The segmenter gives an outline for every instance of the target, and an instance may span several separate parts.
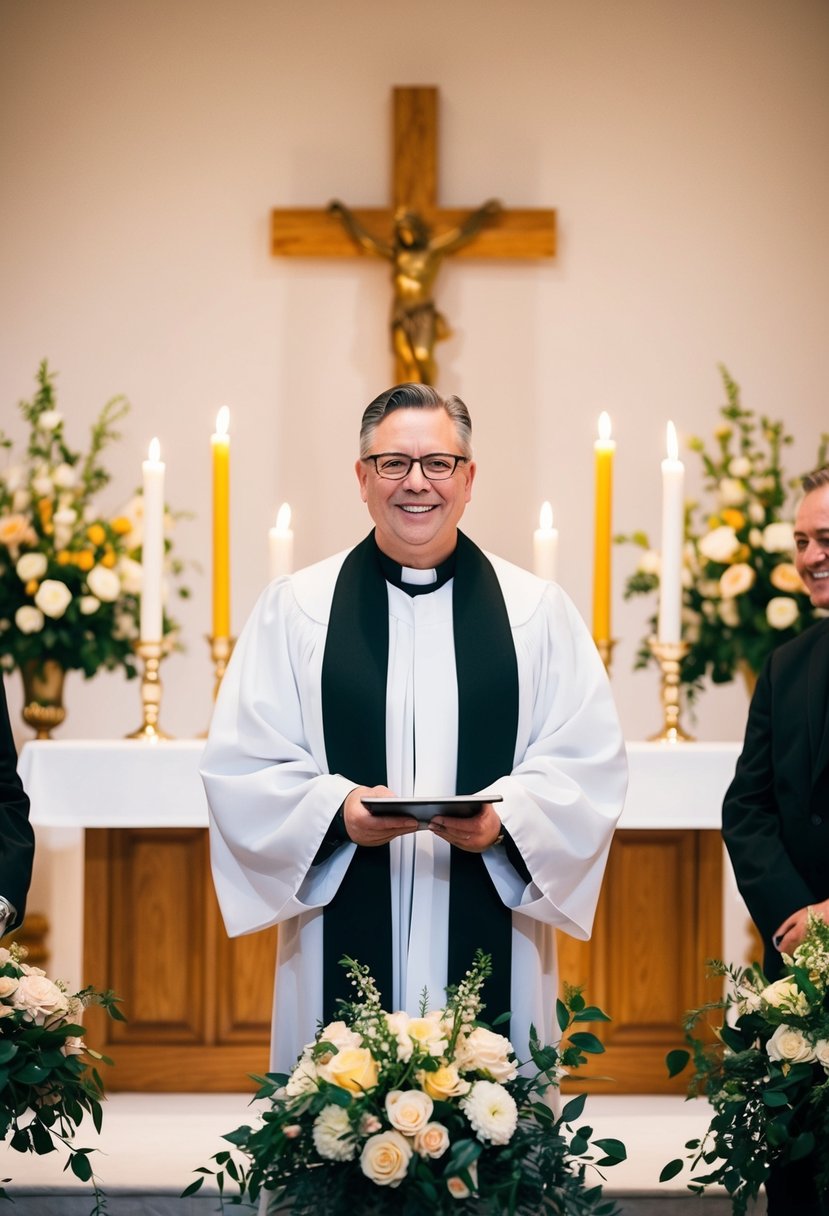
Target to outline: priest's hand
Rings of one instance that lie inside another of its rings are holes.
[[[829,900],[820,903],[816,903],[803,908],[790,915],[779,927],[773,937],[773,944],[780,952],[791,956],[805,938],[807,927],[808,912],[811,911],[825,921],[829,922]]]
[[[473,816],[466,818],[455,816],[435,816],[430,822],[429,827],[437,835],[448,843],[465,851],[480,853],[485,851],[494,845],[502,835],[502,826],[500,818],[491,803],[487,803]]]
[[[366,847],[376,847],[387,843],[398,836],[417,831],[419,822],[411,816],[392,815],[386,816],[372,814],[362,803],[362,797],[395,797],[394,793],[386,786],[365,787],[357,786],[347,797],[343,805],[344,824],[349,837],[354,843]]]

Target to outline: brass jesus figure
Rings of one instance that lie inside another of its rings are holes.
[[[327,210],[339,218],[348,234],[360,248],[391,263],[394,298],[390,325],[393,350],[401,365],[401,380],[434,385],[436,369],[434,354],[435,343],[450,336],[451,330],[446,319],[437,309],[432,296],[432,288],[443,259],[474,239],[483,226],[501,212],[501,203],[491,199],[470,214],[461,225],[435,236],[421,215],[412,210],[401,208],[395,213],[393,244],[379,239],[365,229],[342,202],[334,199]]]

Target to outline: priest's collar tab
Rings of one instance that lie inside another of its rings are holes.
[[[433,592],[441,587],[453,577],[455,572],[456,556],[455,552],[435,568],[419,569],[402,566],[382,552],[375,544],[377,557],[386,581],[401,589],[411,596]]]

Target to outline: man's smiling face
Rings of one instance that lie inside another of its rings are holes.
[[[795,564],[814,606],[829,609],[829,485],[819,487],[806,494],[798,510],[795,522]]]
[[[414,568],[430,568],[445,560],[455,549],[457,538],[457,525],[470,498],[475,472],[475,462],[459,462],[453,476],[445,480],[430,481],[424,477],[419,464],[414,464],[406,477],[398,481],[379,477],[372,460],[358,460],[356,469],[362,497],[376,526],[376,541],[385,554],[402,565]],[[404,407],[390,413],[376,426],[371,445],[372,454],[393,452],[418,458],[433,453],[463,454],[454,423],[444,408]]]

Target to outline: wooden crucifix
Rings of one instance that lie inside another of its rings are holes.
[[[437,205],[437,89],[433,87],[398,87],[393,90],[393,145],[392,198],[391,207],[350,209],[336,200],[325,209],[274,209],[272,213],[272,254],[279,256],[347,257],[365,253],[386,259],[391,263],[394,294],[390,331],[398,381],[435,382],[434,344],[452,332],[432,300],[432,286],[445,256],[519,259],[550,257],[555,253],[556,211],[545,209],[505,209],[493,199],[475,210],[443,209]]]

